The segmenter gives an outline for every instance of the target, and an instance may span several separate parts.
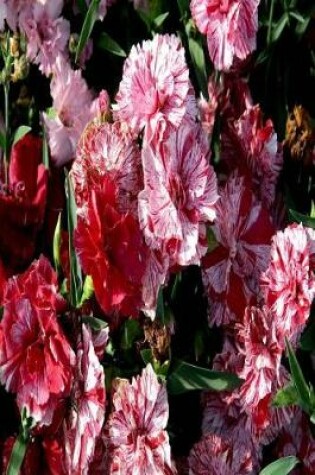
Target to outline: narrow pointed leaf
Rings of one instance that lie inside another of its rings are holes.
[[[72,184],[68,174],[66,177],[66,187],[67,209],[69,240],[70,273],[70,303],[76,308],[80,303],[81,298],[82,294],[82,273],[80,265],[74,248],[73,237],[74,231],[76,227],[77,222],[76,211],[76,207],[72,185]]]
[[[98,47],[111,53],[117,56],[123,57],[127,57],[126,53],[120,45],[112,38],[105,32],[103,32],[100,36],[100,37],[97,43]]]
[[[60,253],[61,239],[61,213],[59,213],[53,239],[53,256],[55,267],[57,271],[60,269],[61,265]]]
[[[289,457],[284,457],[270,464],[261,471],[259,475],[288,475],[299,462],[299,461],[296,457],[292,456],[287,456]]]
[[[5,136],[4,134],[0,132],[0,148],[3,150],[5,150],[6,141]]]
[[[157,16],[153,21],[154,26],[157,28],[161,27],[162,25],[169,15],[169,12],[165,12]]]
[[[179,360],[169,375],[167,383],[168,383],[168,391],[172,394],[180,394],[188,391],[197,390],[204,390],[206,389],[219,391],[228,390],[232,390],[240,386],[242,382],[237,376],[231,373],[214,371],[206,368],[198,367],[180,360]]]
[[[92,0],[92,1],[86,14],[80,35],[77,47],[75,61],[77,62],[79,57],[88,41],[93,30],[94,25],[97,20],[98,8],[101,0]]]
[[[306,226],[315,229],[315,218],[313,218],[311,217],[298,212],[292,209],[289,209],[289,216],[290,220],[294,222],[301,223]]]
[[[28,133],[31,131],[31,127],[23,125],[19,127],[18,128],[14,134],[13,141],[12,145],[14,145],[20,140]]]
[[[288,340],[286,338],[286,343],[288,355],[292,378],[298,395],[300,399],[300,402],[303,407],[303,409],[309,412],[310,406],[310,390],[304,378],[303,374],[292,347]]]

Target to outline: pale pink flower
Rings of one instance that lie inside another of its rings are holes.
[[[186,112],[190,85],[188,69],[185,60],[185,53],[180,41],[175,35],[156,35],[153,39],[145,41],[140,45],[133,46],[124,66],[123,76],[116,99],[115,116],[122,122],[126,122],[131,130],[136,133],[140,132],[144,127],[148,126],[150,130],[163,133],[168,125],[178,128]]]
[[[200,128],[185,122],[176,132],[170,133],[168,139],[161,142],[152,141],[144,146],[142,154],[145,188],[139,194],[139,210],[140,224],[144,232],[147,243],[150,248],[159,250],[169,255],[172,264],[187,265],[200,263],[200,258],[205,254],[207,247],[205,236],[205,223],[213,221],[216,215],[215,210],[215,204],[218,199],[215,173],[208,161],[209,154],[204,142],[200,137]]]
[[[134,8],[137,9],[144,10],[142,11],[148,12],[150,7],[149,4],[149,0],[129,0],[134,3]]]
[[[260,274],[267,268],[271,238],[274,233],[269,214],[255,198],[251,191],[245,178],[232,175],[221,193],[221,197],[217,207],[217,219],[213,227],[213,232],[217,243],[216,247],[205,256],[202,262],[203,282],[208,295],[211,311],[209,318],[209,323],[218,325],[230,323],[243,318],[245,307],[256,299]]]
[[[200,441],[193,446],[189,456],[189,475],[244,475],[252,473],[252,468],[251,455],[245,446],[235,447],[231,444],[231,442],[217,435],[204,435]]]
[[[282,167],[283,161],[282,149],[279,143],[271,119],[264,123],[262,112],[259,105],[248,107],[239,119],[225,128],[222,140],[222,159],[229,170],[230,171],[236,168],[243,174],[248,175],[252,180],[254,192],[263,203],[270,208],[274,205],[276,188],[278,177]]]
[[[53,100],[53,111],[49,114],[44,114],[44,121],[48,134],[49,143],[52,159],[57,166],[61,166],[75,157],[75,152],[78,141],[86,125],[94,116],[93,96],[81,74],[81,70],[73,71],[70,66],[62,57],[58,56],[54,68],[54,72],[51,84],[51,93]]]
[[[70,26],[69,22],[60,16],[63,6],[63,0],[56,0],[43,3],[35,2],[31,11],[27,11],[20,15],[19,23],[20,27],[25,33],[27,37],[27,55],[30,60],[39,65],[39,68],[47,77],[52,73],[56,59],[59,55],[67,57],[66,51],[70,34]]]
[[[208,48],[211,59],[216,69],[223,70],[227,70],[231,68],[234,58],[243,60],[256,48],[256,33],[258,29],[258,11],[259,0],[192,0],[190,5],[192,16],[201,32],[207,35]]]
[[[170,447],[167,433],[165,429],[168,421],[168,405],[166,387],[159,383],[150,364],[143,371],[141,375],[134,378],[131,383],[124,381],[120,382],[113,397],[113,411],[108,420],[108,438],[110,457],[111,474],[138,475],[148,474],[163,475],[176,473],[171,461]]]
[[[27,15],[27,14],[31,15],[32,7],[34,3],[34,0],[5,0],[4,2],[7,6],[7,13],[6,20],[10,28],[14,31],[18,30],[17,29],[19,17],[21,15]]]
[[[105,175],[114,181],[118,189],[118,194],[117,196],[120,212],[125,213],[131,210],[135,215],[137,212],[137,200],[138,194],[143,185],[142,171],[140,151],[138,146],[129,133],[124,133],[121,129],[118,123],[111,124],[109,123],[91,123],[85,130],[78,144],[76,158],[72,166],[71,174],[73,179],[76,202],[78,207],[85,207],[90,191],[101,187]]]
[[[88,474],[89,464],[93,459],[96,441],[101,431],[103,425],[105,414],[105,403],[106,397],[104,377],[104,371],[95,353],[91,336],[85,325],[82,325],[82,340],[80,336],[77,351],[77,364],[72,393],[72,400],[73,406],[64,422],[65,464],[67,472],[76,475],[84,475]]]
[[[284,231],[280,231],[273,237],[271,246],[269,266],[261,279],[261,286],[266,304],[271,310],[277,320],[279,331],[288,338],[295,344],[303,329],[309,317],[310,309],[315,293],[315,280],[310,260],[311,255],[313,251],[313,244],[315,237],[314,231],[305,229],[302,225],[293,224],[287,227]]]

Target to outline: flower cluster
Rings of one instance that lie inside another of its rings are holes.
[[[273,67],[273,58],[266,59],[282,32],[273,18],[281,9],[272,2],[265,50],[255,57],[259,0],[195,0],[179,3],[180,21],[176,7],[164,12],[165,2],[140,0],[65,1],[61,0],[3,0],[0,4],[0,87],[5,96],[0,124],[0,384],[0,472],[57,475],[257,475],[269,459],[294,455],[301,461],[296,473],[315,474],[315,443],[306,411],[312,414],[304,400],[302,407],[286,359],[286,348],[298,352],[304,330],[308,328],[315,292],[314,162],[300,159],[305,151],[312,158],[313,123],[306,112],[307,128],[297,113],[283,147],[284,128],[271,106],[261,99],[255,68],[267,61],[267,86]],[[284,32],[302,15],[291,8],[285,15]],[[289,402],[275,404],[275,397],[282,388]],[[121,28],[114,39],[110,36],[116,20]],[[313,337],[310,331],[302,349],[307,349]],[[294,152],[294,140],[299,142],[300,160]],[[305,397],[314,405],[311,385]],[[294,30],[294,35],[304,35],[301,25]]]

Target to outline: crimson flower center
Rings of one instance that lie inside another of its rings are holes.
[[[186,202],[186,194],[181,180],[178,174],[175,174],[170,177],[169,184],[169,190],[172,202],[173,202],[178,209],[183,208]]]

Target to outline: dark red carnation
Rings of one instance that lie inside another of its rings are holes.
[[[0,237],[0,252],[6,267],[11,273],[22,269],[31,262],[35,252],[37,235],[43,223],[47,194],[48,173],[42,163],[41,139],[31,134],[26,134],[13,148],[9,168],[9,186],[2,185],[0,192],[0,220],[1,224]]]

